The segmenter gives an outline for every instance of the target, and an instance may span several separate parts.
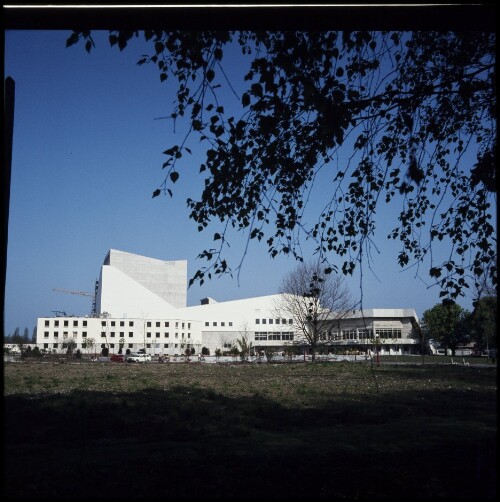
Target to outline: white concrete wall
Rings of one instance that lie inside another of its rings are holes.
[[[97,311],[100,316],[106,311],[111,317],[118,318],[125,318],[129,317],[138,318],[164,318],[175,317],[177,309],[155,293],[120,270],[110,265],[103,265],[101,272],[100,283],[100,295]]]
[[[176,308],[181,308],[186,307],[187,297],[187,260],[168,261],[160,260],[139,255],[111,249],[104,260],[103,269],[107,266],[111,266],[120,271],[148,291],[154,294],[170,305]],[[105,310],[101,305],[103,300],[102,293],[103,283],[101,279],[99,286],[100,292],[97,296],[98,301],[97,306],[99,313]]]

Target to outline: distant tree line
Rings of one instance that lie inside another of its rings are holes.
[[[37,330],[36,325],[32,331],[31,337],[29,333],[29,329],[25,326],[22,336],[20,333],[20,328],[18,327],[15,328],[14,333],[6,335],[4,338],[4,343],[17,344],[36,343]]]

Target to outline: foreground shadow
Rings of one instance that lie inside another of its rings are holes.
[[[427,394],[414,394],[405,399],[350,399],[335,401],[321,408],[286,408],[260,395],[244,398],[230,398],[209,390],[178,387],[166,391],[148,390],[138,393],[106,393],[77,391],[69,394],[38,396],[7,396],[4,400],[5,432],[5,476],[3,493],[7,498],[88,499],[137,498],[194,499],[206,498],[243,500],[247,499],[376,498],[400,497],[409,498],[447,497],[460,498],[491,498],[495,497],[496,475],[495,418],[486,416],[477,399],[476,406],[456,405],[458,396],[444,393],[441,397],[443,406],[436,406]]]

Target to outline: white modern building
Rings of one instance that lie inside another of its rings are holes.
[[[236,340],[244,336],[251,342],[255,350],[286,350],[292,346],[304,350],[300,335],[291,318],[282,316],[277,309],[281,295],[273,295],[221,302],[205,297],[198,306],[187,306],[187,261],[165,261],[111,249],[102,264],[95,300],[97,317],[82,317],[68,316],[39,318],[37,325],[37,346],[51,352],[66,352],[69,343],[84,353],[98,353],[106,346],[112,353],[143,350],[153,355],[181,355],[189,348],[197,353],[205,346],[213,355],[216,349],[226,351],[236,344]],[[373,348],[374,340],[379,342],[382,354],[407,354],[416,353],[419,341],[412,337],[412,323],[419,323],[414,309],[369,309],[355,312],[340,321],[332,319],[331,325],[322,336],[320,351],[333,352],[352,350],[363,352]]]

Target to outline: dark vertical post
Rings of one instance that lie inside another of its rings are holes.
[[[4,161],[1,178],[2,202],[2,230],[4,237],[1,251],[2,271],[1,299],[3,322],[5,317],[5,294],[6,276],[7,256],[9,211],[12,155],[14,116],[15,90],[15,81],[10,77],[6,77],[4,84]],[[5,326],[4,322],[1,323]]]

